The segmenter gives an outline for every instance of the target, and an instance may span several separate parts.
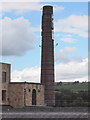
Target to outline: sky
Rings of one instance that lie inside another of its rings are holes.
[[[11,81],[20,82],[40,82],[41,60],[41,46],[41,39],[42,41],[41,35],[42,7],[45,5],[52,5],[54,8],[54,46],[55,66],[55,82],[60,82],[60,81],[64,82],[83,81],[87,81],[88,79],[88,4],[87,0],[83,2],[66,2],[63,0],[65,2],[46,2],[39,0],[36,1],[38,2],[31,2],[28,0],[24,0],[17,2],[12,1],[14,2],[7,2],[4,0],[1,5],[2,6],[2,10],[0,10],[0,39],[1,37],[0,42],[1,47],[0,52],[0,61],[3,62],[11,64]],[[55,45],[58,43],[58,46]]]

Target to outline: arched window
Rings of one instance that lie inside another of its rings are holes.
[[[36,91],[37,90],[33,89],[32,94],[32,105],[36,105]]]

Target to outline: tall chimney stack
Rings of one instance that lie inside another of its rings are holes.
[[[54,106],[55,104],[55,100],[54,85],[54,45],[53,32],[54,28],[53,27],[53,6],[44,6],[43,8],[42,23],[42,49],[41,64],[41,83],[45,85],[45,104],[48,106]]]

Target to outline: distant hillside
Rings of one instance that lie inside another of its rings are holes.
[[[74,92],[83,91],[88,91],[88,84],[90,84],[90,83],[86,82],[80,83],[67,83],[63,82],[65,83],[59,82],[61,83],[55,83],[55,91],[65,90],[69,90]]]
[[[90,91],[90,89],[88,90],[88,87],[90,83],[85,82],[81,83],[78,82],[80,81],[77,81],[73,83],[66,83],[58,82],[60,83],[55,83],[55,105],[58,107],[82,107],[80,106],[85,107],[90,106],[90,100],[89,102],[90,96],[90,92],[87,92]]]

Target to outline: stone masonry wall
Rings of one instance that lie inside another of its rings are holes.
[[[28,106],[32,105],[32,92],[34,88],[36,91],[36,105],[44,105],[44,86],[40,84],[26,84],[26,106]]]
[[[9,88],[9,103],[12,107],[17,108],[23,108],[25,106],[31,106],[32,104],[32,92],[34,88],[36,91],[36,105],[44,105],[44,86],[40,84],[34,83],[35,84],[29,83],[10,83]]]
[[[0,86],[0,92],[1,90],[0,97],[0,104],[3,105],[9,105],[9,101],[8,100],[9,96],[8,92],[9,93],[8,89],[10,80],[10,64],[0,63],[0,83],[2,83]],[[2,101],[2,90],[6,90],[6,101]],[[2,72],[6,72],[6,82],[2,82]]]
[[[16,108],[20,108],[24,107],[24,102],[25,104],[24,97],[24,84],[20,83],[22,84],[17,84],[11,83],[9,86],[9,103],[12,107]]]

